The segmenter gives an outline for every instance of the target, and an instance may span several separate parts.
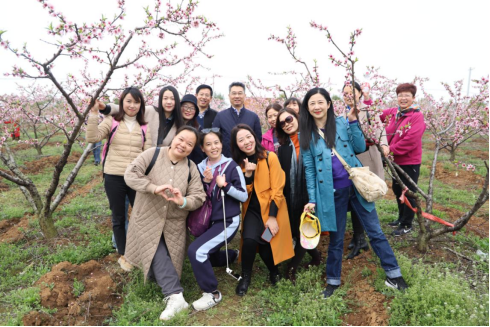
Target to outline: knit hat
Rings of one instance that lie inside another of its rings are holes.
[[[186,102],[192,103],[197,111],[199,111],[199,109],[197,105],[197,99],[194,95],[190,94],[185,94],[180,103],[181,105]]]

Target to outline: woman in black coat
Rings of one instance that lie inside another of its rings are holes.
[[[298,132],[299,128],[299,122],[297,113],[294,110],[287,108],[279,110],[276,126],[277,139],[281,145],[278,150],[278,158],[282,168],[286,173],[286,180],[284,190],[284,195],[286,199],[293,238],[295,255],[289,263],[287,270],[287,277],[294,282],[297,269],[307,251],[312,258],[308,265],[313,265],[318,266],[321,262],[321,256],[317,249],[305,250],[300,243],[300,233],[299,229],[300,223],[300,218],[304,210],[304,206],[308,203],[308,195],[306,187],[305,171],[303,165],[302,157],[300,154],[300,149]]]

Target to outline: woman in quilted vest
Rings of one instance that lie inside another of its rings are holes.
[[[202,297],[191,304],[198,311],[206,310],[221,302],[222,296],[218,288],[218,283],[212,267],[228,266],[229,262],[234,262],[238,256],[238,251],[228,249],[228,251],[220,250],[225,244],[225,214],[226,216],[226,233],[227,243],[231,242],[239,228],[240,204],[248,199],[245,181],[241,168],[231,159],[222,155],[222,136],[217,128],[203,130],[201,137],[201,148],[207,156],[198,166],[205,189],[210,196],[212,206],[210,218],[210,227],[191,244],[188,249],[188,254],[195,277],[203,293]],[[222,195],[221,190],[224,194],[224,209]]]
[[[251,280],[252,269],[257,251],[269,271],[270,284],[275,285],[280,278],[278,264],[294,256],[291,231],[289,221],[288,210],[283,191],[285,183],[285,174],[281,167],[276,154],[265,150],[258,140],[253,130],[247,124],[239,124],[231,130],[231,150],[234,161],[240,165],[244,173],[248,197],[247,201],[243,204],[242,219],[242,230],[240,258],[242,263],[242,278],[236,288],[236,294],[242,296],[247,293]],[[270,233],[273,237],[269,240]]]
[[[151,147],[151,136],[147,124],[144,119],[145,111],[145,102],[142,94],[137,88],[131,87],[124,90],[119,101],[119,112],[114,116],[108,116],[98,125],[99,106],[100,102],[96,103],[92,109],[87,122],[86,142],[91,143],[96,143],[108,137],[103,155],[103,161],[104,185],[112,213],[112,219],[113,231],[119,255],[118,262],[123,270],[130,271],[132,267],[125,259],[126,236],[125,223],[125,200],[127,195],[132,207],[134,203],[136,192],[127,185],[124,180],[124,172],[133,159],[145,150]]]
[[[321,230],[330,232],[330,240],[326,265],[327,286],[323,293],[324,298],[330,297],[341,284],[341,275],[344,235],[348,208],[355,211],[369,237],[372,248],[379,258],[387,276],[385,284],[390,287],[402,290],[407,288],[394,254],[380,226],[374,202],[367,202],[357,191],[349,178],[349,174],[332,150],[333,149],[352,167],[359,167],[363,166],[355,155],[365,151],[365,140],[359,125],[353,107],[347,115],[347,120],[342,117],[335,117],[332,101],[328,92],[322,88],[314,88],[307,92],[300,110],[300,150],[303,157],[309,201],[305,206],[304,210],[315,212],[321,223]]]
[[[126,252],[126,258],[132,264],[142,268],[145,277],[156,281],[166,298],[167,304],[165,309],[160,316],[160,320],[168,320],[180,311],[186,309],[188,305],[183,296],[183,289],[180,280],[185,253],[186,239],[186,220],[188,213],[202,206],[206,196],[202,184],[200,175],[194,163],[187,158],[198,141],[198,133],[192,126],[183,126],[177,132],[170,147],[162,147],[155,158],[156,149],[152,148],[139,155],[127,168],[125,174],[125,180],[130,187],[137,191],[135,205],[132,212],[128,233]],[[153,167],[149,169],[153,161]]]

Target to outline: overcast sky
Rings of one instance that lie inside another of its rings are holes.
[[[441,96],[445,93],[440,83],[464,79],[464,93],[468,80],[469,67],[474,68],[471,77],[476,78],[489,75],[490,69],[490,45],[488,41],[490,1],[359,1],[316,1],[200,0],[198,12],[216,23],[226,37],[210,42],[206,49],[214,58],[200,60],[211,71],[200,71],[203,77],[210,76],[214,73],[223,77],[215,80],[215,92],[227,94],[227,85],[233,81],[245,81],[247,74],[262,79],[265,84],[290,83],[267,73],[291,70],[302,71],[302,67],[292,60],[283,45],[267,40],[270,34],[285,36],[288,24],[296,31],[299,56],[312,65],[313,58],[318,60],[323,80],[328,76],[333,84],[332,93],[337,93],[344,80],[344,69],[333,66],[327,59],[329,54],[339,56],[332,44],[328,43],[324,35],[308,25],[312,20],[329,27],[334,38],[341,47],[347,48],[350,32],[357,28],[362,28],[363,32],[354,51],[360,59],[357,70],[362,73],[367,65],[381,67],[381,73],[400,82],[411,81],[416,75],[431,78],[427,88],[436,96]],[[19,48],[25,40],[34,54],[50,48],[39,39],[48,39],[45,28],[52,19],[36,0],[16,0],[3,3],[0,13],[0,30],[9,30],[4,36]],[[74,22],[94,21],[103,14],[110,16],[117,12],[117,0],[55,0],[52,4]],[[0,84],[2,93],[15,90],[15,79],[3,76],[15,62],[15,56],[2,49],[0,53]],[[126,0],[128,9],[125,23],[132,26],[140,26],[144,16],[141,8],[154,1],[136,0]],[[58,69],[70,70],[69,65]]]

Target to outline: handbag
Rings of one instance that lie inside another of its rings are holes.
[[[217,166],[213,175],[213,179],[210,184],[206,192],[206,199],[203,205],[199,208],[189,213],[187,220],[187,226],[192,236],[198,237],[208,230],[210,226],[212,209],[212,193],[216,183],[216,178],[220,171],[224,171],[230,162],[230,161],[224,163],[219,166],[219,170]]]
[[[386,182],[374,173],[370,171],[369,167],[360,167],[354,168],[350,167],[333,147],[332,151],[337,157],[344,167],[353,183],[359,193],[365,200],[369,202],[373,202],[383,197],[387,193],[388,189]]]
[[[344,167],[353,183],[359,193],[365,200],[369,202],[373,202],[383,197],[387,193],[388,189],[386,182],[378,176],[369,170],[369,167],[359,167],[353,168],[349,166],[343,158],[339,155],[337,151],[333,147],[332,151],[337,157]],[[319,135],[324,139],[324,133],[318,128]]]

